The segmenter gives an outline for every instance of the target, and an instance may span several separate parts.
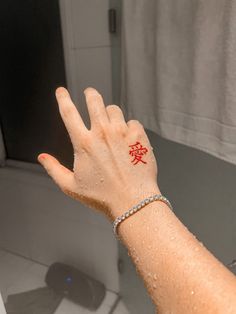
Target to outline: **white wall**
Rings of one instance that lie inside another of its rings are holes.
[[[111,59],[111,41],[108,29],[108,18],[109,0],[60,0],[63,29],[64,45],[67,73],[68,86],[82,116],[89,127],[89,120],[83,92],[84,89],[89,86],[95,87],[103,96],[106,104],[112,103],[112,82]]]
[[[8,162],[8,166],[0,169],[0,246],[8,250],[48,265],[56,261],[66,262],[74,265],[105,284],[107,288],[115,292],[119,292],[119,284],[117,268],[117,241],[113,235],[110,223],[100,214],[69,198],[60,191],[44,171],[40,170],[41,166],[31,168],[30,164],[18,163],[16,168],[14,163]],[[61,0],[61,10],[67,78],[69,88],[81,114],[89,126],[87,110],[82,92],[87,86],[96,87],[104,96],[105,102],[110,103],[112,99],[110,43],[107,22],[108,0],[93,1]]]

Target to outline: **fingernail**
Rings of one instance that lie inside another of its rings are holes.
[[[56,92],[56,96],[60,97],[64,97],[68,95],[68,90],[67,92],[66,88],[62,87],[59,87],[57,88],[55,94]]]
[[[91,92],[97,92],[95,91],[97,90],[92,87],[87,87],[84,91],[84,93]]]
[[[46,159],[46,155],[45,154],[41,154],[38,156],[38,160],[41,161]]]

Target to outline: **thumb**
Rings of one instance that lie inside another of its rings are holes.
[[[62,165],[56,158],[51,155],[44,153],[39,155],[38,156],[38,160],[42,165],[50,176],[60,188],[62,191],[69,190],[73,191],[75,187],[75,184],[74,173],[67,168]]]

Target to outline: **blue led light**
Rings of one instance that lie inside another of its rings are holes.
[[[72,278],[68,276],[67,278],[66,276],[66,281],[67,283],[71,283],[72,282]]]

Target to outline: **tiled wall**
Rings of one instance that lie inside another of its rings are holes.
[[[11,251],[48,265],[56,261],[68,262],[75,265],[95,278],[102,281],[108,289],[119,292],[119,284],[117,266],[117,241],[113,235],[110,223],[101,215],[64,195],[46,174],[29,170],[6,167],[0,169],[0,246]],[[92,86],[98,89],[104,97],[105,103],[112,103],[111,62],[111,51],[108,27],[108,14],[109,0],[62,0],[60,1],[66,68],[68,85],[74,100],[85,122],[89,126],[87,108],[84,100],[83,91],[87,86]]]

